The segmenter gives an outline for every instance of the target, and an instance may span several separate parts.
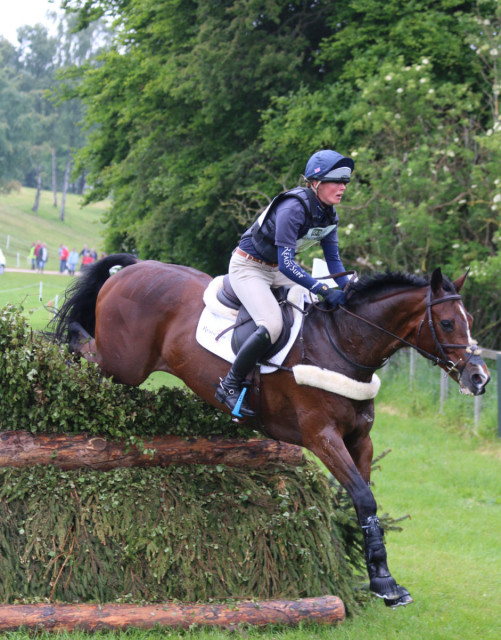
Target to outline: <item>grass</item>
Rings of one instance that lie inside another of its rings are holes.
[[[22,305],[26,316],[29,320],[32,327],[36,330],[44,329],[53,316],[53,311],[56,306],[60,306],[64,298],[65,289],[72,280],[71,276],[63,275],[40,274],[35,272],[30,273],[6,272],[0,276],[0,307],[10,304]],[[40,300],[40,291],[43,295]]]
[[[32,243],[39,241],[47,243],[49,255],[46,270],[59,270],[58,248],[62,242],[70,249],[74,248],[80,252],[84,243],[100,252],[104,247],[103,231],[105,227],[102,221],[107,206],[106,202],[93,204],[86,207],[81,206],[82,197],[72,194],[67,195],[64,222],[59,219],[60,209],[53,206],[52,192],[42,191],[38,213],[31,211],[35,198],[35,189],[22,187],[19,191],[14,191],[9,194],[0,193],[0,244],[7,261],[7,268],[29,268],[28,255]],[[59,207],[62,194],[58,194]]]

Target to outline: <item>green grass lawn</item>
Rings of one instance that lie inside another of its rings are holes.
[[[72,277],[65,275],[54,275],[34,273],[6,272],[0,276],[0,308],[7,304],[22,305],[26,316],[34,329],[39,330],[44,329],[53,316],[53,310],[62,304],[66,287],[71,283]]]

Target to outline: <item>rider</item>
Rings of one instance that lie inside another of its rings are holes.
[[[283,323],[281,309],[270,288],[299,284],[323,299],[327,307],[333,309],[345,301],[344,292],[330,287],[310,275],[295,261],[295,254],[320,242],[330,273],[339,273],[345,270],[339,254],[337,230],[338,218],[334,205],[340,203],[354,167],[353,160],[333,150],[321,150],[312,155],[308,161],[305,170],[306,188],[298,187],[277,196],[248,230],[242,235],[238,247],[234,250],[229,266],[229,277],[232,288],[257,325],[256,331],[248,337],[239,350],[228,374],[221,380],[215,395],[216,399],[231,409],[234,416],[255,416],[245,397],[245,378],[280,335]],[[348,276],[341,276],[335,281],[343,289],[348,282]]]

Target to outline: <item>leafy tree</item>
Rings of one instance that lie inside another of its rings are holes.
[[[93,199],[111,195],[109,249],[138,249],[141,256],[190,264],[213,273],[223,271],[241,230],[276,191],[296,185],[309,155],[318,148],[332,147],[355,156],[358,168],[341,211],[343,254],[346,264],[358,268],[427,271],[440,264],[451,276],[473,264],[474,279],[498,277],[498,188],[496,168],[499,164],[498,120],[498,2],[465,0],[414,1],[349,0],[344,3],[263,2],[259,0],[67,0],[66,5],[77,11],[82,25],[102,14],[112,15],[118,28],[114,47],[94,67],[86,67],[80,92],[88,107],[91,140],[80,160],[89,170]],[[500,332],[499,299],[476,288],[471,300],[490,317],[482,320],[485,339],[495,341]],[[499,333],[487,335],[488,325]]]
[[[114,48],[100,60],[100,67],[86,68],[80,94],[87,104],[93,133],[81,161],[89,168],[94,199],[113,193],[113,205],[108,218],[113,231],[108,248],[138,249],[141,256],[193,264],[208,271],[225,270],[229,253],[242,230],[229,205],[241,186],[254,183],[260,115],[274,97],[302,84],[313,86],[319,77],[313,70],[313,54],[328,31],[325,18],[335,11],[329,2],[238,0],[192,2],[185,0],[132,0],[128,2],[66,2],[67,7],[81,8],[85,17],[93,17],[100,11],[112,11],[119,29]]]
[[[361,29],[354,34],[352,22],[347,21],[322,49],[322,60],[334,59],[335,53],[345,52],[345,66],[341,66],[338,82],[327,83],[316,91],[278,97],[264,115],[262,151],[269,157],[290,158],[305,140],[303,123],[308,112],[316,124],[307,131],[306,140],[310,147],[334,146],[351,154],[357,161],[355,177],[342,208],[341,241],[345,262],[356,268],[428,271],[439,265],[454,277],[470,266],[476,286],[468,289],[468,302],[480,322],[481,330],[476,332],[485,345],[500,344],[501,334],[499,256],[499,171],[500,161],[497,62],[501,49],[497,40],[501,25],[491,2],[485,2],[454,16],[454,28],[443,35],[446,41],[454,35],[454,44],[431,46],[426,29],[420,42],[428,42],[428,50],[420,46],[413,51],[398,34],[405,34],[406,15],[411,9],[416,22],[420,22],[417,8],[432,12],[429,3],[416,3],[392,12],[381,32],[390,34],[385,52],[382,42],[373,39],[375,31],[369,27],[369,10],[360,21]],[[446,23],[450,17],[437,2],[432,25]],[[380,21],[374,3],[351,2],[345,8],[372,6],[376,25]],[[358,67],[356,53],[361,42],[365,48]],[[428,24],[430,15],[421,16]]]
[[[26,132],[31,129],[31,115],[32,106],[30,98],[23,89],[21,79],[17,74],[15,65],[16,61],[15,49],[6,39],[0,39],[0,190],[7,189],[11,186],[13,181],[21,182],[23,175],[23,168],[29,156],[29,145]]]

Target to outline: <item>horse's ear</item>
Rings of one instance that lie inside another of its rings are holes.
[[[431,278],[430,286],[434,294],[437,294],[441,288],[443,283],[443,278],[440,266],[433,271]]]
[[[463,286],[470,269],[468,268],[464,274],[453,283],[455,288],[456,292],[459,293]]]

